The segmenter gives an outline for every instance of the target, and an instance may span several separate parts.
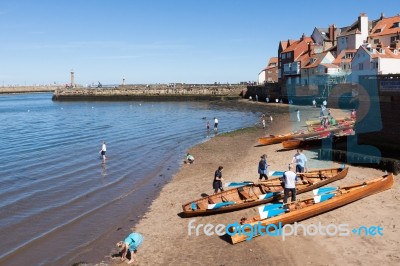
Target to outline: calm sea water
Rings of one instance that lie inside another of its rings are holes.
[[[221,108],[214,104],[201,102],[52,102],[50,94],[23,94],[19,95],[0,95],[0,234],[1,238],[0,253],[0,265],[70,265],[71,260],[85,253],[105,252],[106,246],[99,243],[100,239],[114,238],[117,223],[124,222],[133,225],[137,220],[136,213],[142,213],[160,189],[178,169],[188,148],[213,136],[207,134],[205,127],[207,119],[213,126],[213,116],[219,117],[219,133],[253,125],[257,122],[257,114]],[[107,142],[107,162],[102,164],[99,152],[103,140]],[[108,242],[109,249],[114,245]]]

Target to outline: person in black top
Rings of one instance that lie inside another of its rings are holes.
[[[222,173],[223,167],[221,166],[219,166],[217,170],[215,172],[213,184],[214,194],[218,193],[218,190],[222,191],[220,192],[224,191],[223,189],[222,182],[223,178],[222,177]]]
[[[261,160],[259,161],[258,172],[260,175],[259,180],[263,180],[261,179],[265,178],[265,180],[268,180],[267,171],[268,167],[267,160],[267,156],[268,155],[264,154],[261,156]]]

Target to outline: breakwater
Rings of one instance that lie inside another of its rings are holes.
[[[53,86],[45,85],[43,86],[6,86],[0,87],[0,94],[13,93],[19,93],[38,92],[53,92],[57,90],[57,89],[62,87],[58,86]]]
[[[186,101],[191,100],[223,100],[238,99],[246,90],[246,85],[187,85],[181,84],[183,85],[123,85],[111,88],[60,88],[56,89],[53,95],[53,100],[57,101],[84,100],[145,100],[150,101],[154,100],[173,101],[178,101],[182,100]]]

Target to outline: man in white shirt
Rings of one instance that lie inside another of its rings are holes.
[[[219,122],[217,118],[215,116],[214,118],[214,131],[217,131],[218,129],[218,122]]]
[[[102,156],[103,162],[105,162],[106,158],[106,156],[105,156],[107,148],[106,147],[106,142],[104,141],[102,145],[102,147],[100,151],[100,152]]]
[[[291,194],[291,200],[293,203],[296,199],[296,184],[298,180],[296,173],[295,173],[290,169],[292,168],[290,164],[289,163],[289,167],[288,171],[284,172],[283,176],[284,188],[284,196],[283,203],[286,204],[288,198],[290,192]]]

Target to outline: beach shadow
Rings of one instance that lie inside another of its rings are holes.
[[[230,244],[232,244],[232,242],[230,236],[231,235],[225,234],[221,236],[219,236],[220,239]]]
[[[280,150],[276,150],[276,152],[284,152],[294,150],[292,149],[278,149]]]
[[[201,197],[204,197],[202,198],[207,197],[210,196],[206,193],[201,193]]]
[[[181,212],[176,214],[181,218],[189,218],[185,216],[184,212]]]
[[[255,147],[263,147],[267,145],[259,144],[254,146]]]

